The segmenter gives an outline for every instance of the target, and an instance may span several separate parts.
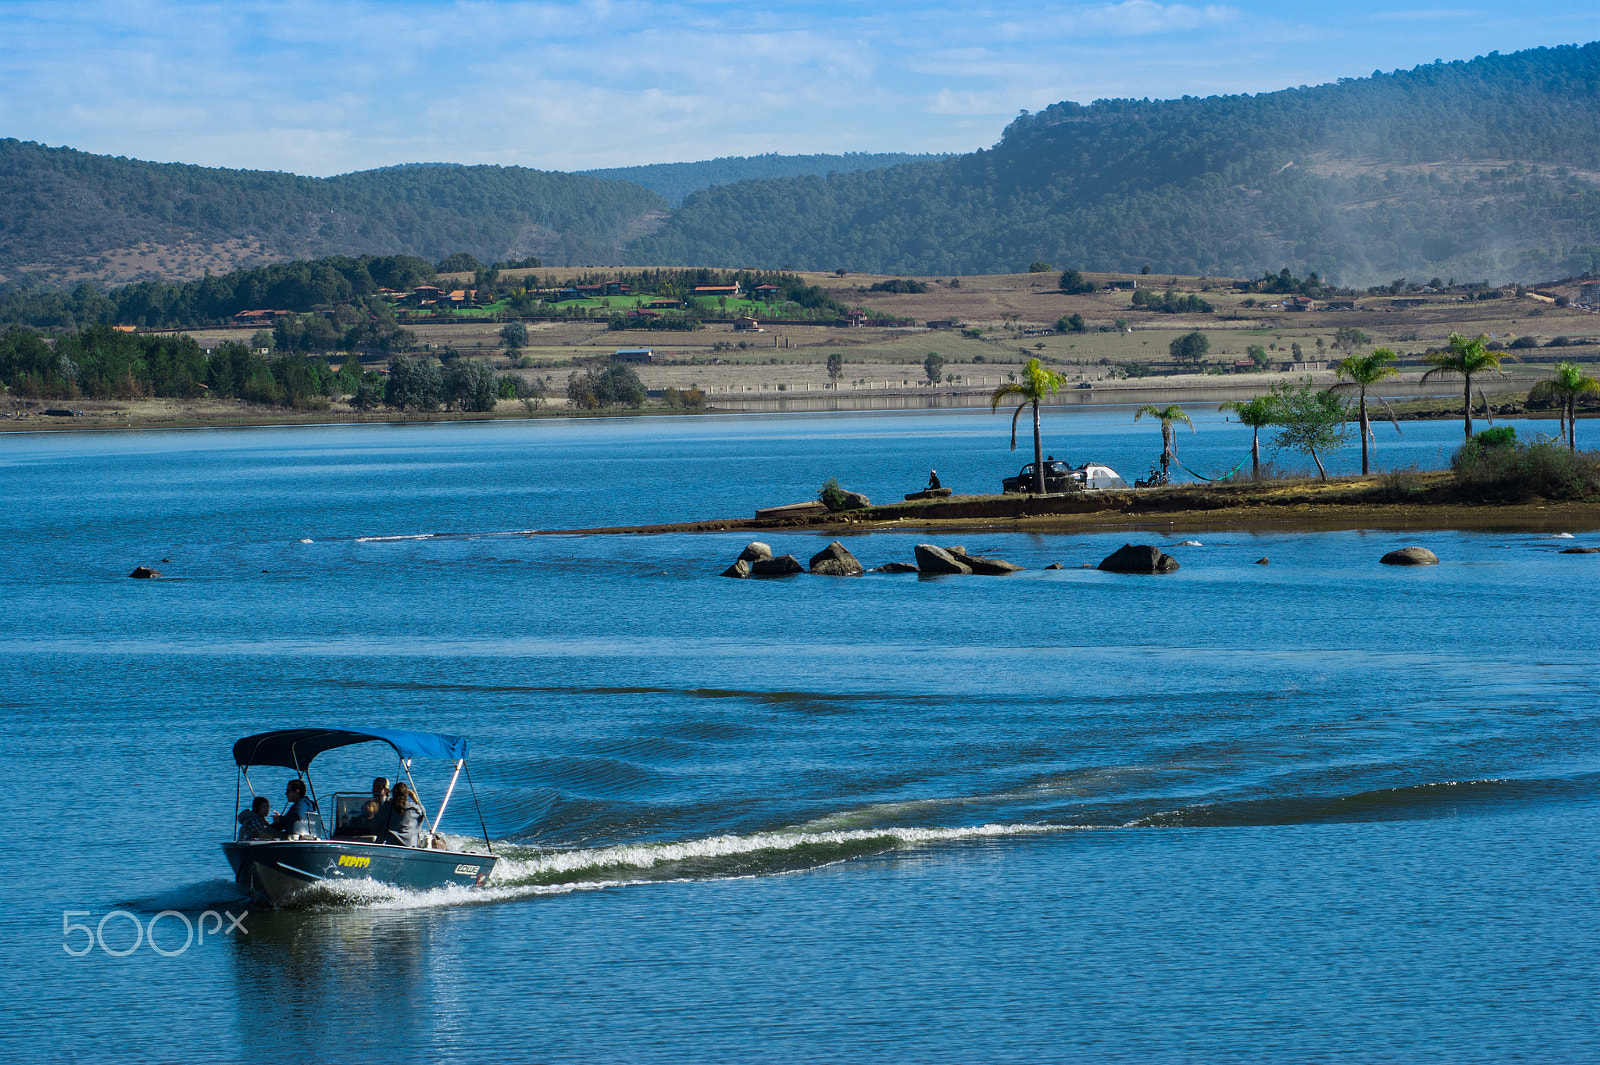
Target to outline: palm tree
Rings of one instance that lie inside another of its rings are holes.
[[[1173,423],[1179,421],[1189,424],[1192,434],[1195,430],[1191,418],[1176,404],[1161,408],[1147,404],[1135,411],[1135,422],[1145,414],[1149,414],[1161,421],[1163,444],[1161,463],[1163,477],[1167,475],[1169,465],[1176,460],[1176,438]]]
[[[1042,399],[1057,392],[1065,383],[1064,376],[1043,366],[1037,358],[1031,358],[1021,373],[1021,381],[1003,384],[993,392],[991,398],[991,410],[996,410],[1000,402],[1008,396],[1019,396],[1020,401],[1013,418],[1011,434],[1011,449],[1015,451],[1017,422],[1023,409],[1031,404],[1033,424],[1035,485],[1036,494],[1044,494],[1045,488],[1039,405]]]
[[[1253,432],[1251,457],[1252,461],[1252,479],[1259,479],[1260,466],[1259,457],[1259,430],[1274,423],[1280,412],[1279,404],[1272,395],[1257,396],[1249,401],[1228,401],[1219,406],[1219,411],[1232,411],[1240,422],[1252,428]]]
[[[1530,391],[1529,400],[1547,399],[1557,401],[1562,423],[1562,432],[1567,438],[1570,450],[1575,451],[1575,423],[1576,403],[1579,396],[1600,393],[1600,381],[1583,373],[1577,365],[1569,362],[1557,363],[1553,377],[1540,381]]]
[[[1464,377],[1464,425],[1465,437],[1470,440],[1472,436],[1471,383],[1473,376],[1482,373],[1493,373],[1506,376],[1498,367],[1503,358],[1514,359],[1514,356],[1488,350],[1486,346],[1487,338],[1481,335],[1470,339],[1459,333],[1452,333],[1449,338],[1449,350],[1430,354],[1425,358],[1435,367],[1422,375],[1421,381],[1425,382],[1436,375],[1459,374]]]
[[[1338,376],[1350,380],[1333,386],[1333,390],[1355,387],[1359,394],[1359,418],[1362,452],[1362,475],[1369,474],[1369,444],[1370,430],[1366,404],[1368,387],[1384,379],[1398,375],[1398,371],[1392,364],[1399,357],[1392,349],[1381,347],[1364,356],[1351,355],[1342,360],[1335,368]],[[1382,397],[1375,394],[1374,398],[1387,410],[1398,431],[1398,421]]]

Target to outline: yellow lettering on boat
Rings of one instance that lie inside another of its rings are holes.
[[[370,865],[370,857],[364,856],[340,855],[338,865],[342,867],[350,867],[365,868]]]

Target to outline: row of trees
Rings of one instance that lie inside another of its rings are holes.
[[[643,405],[646,398],[646,390],[636,372],[627,364],[612,362],[602,367],[594,367],[583,373],[574,372],[568,377],[567,392],[569,400],[576,409],[593,410],[611,406],[637,408]]]
[[[278,263],[180,283],[147,281],[100,291],[86,282],[70,293],[18,284],[0,290],[0,324],[20,324],[43,328],[80,328],[95,324],[121,324],[149,328],[195,328],[226,323],[241,311],[266,308],[302,312],[356,301],[369,308],[380,288],[407,290],[435,275],[434,267],[425,260],[409,255],[361,255]]]
[[[0,337],[0,385],[16,396],[53,399],[131,399],[151,396],[194,399],[206,394],[294,408],[309,408],[329,396],[356,392],[363,376],[359,361],[352,356],[341,368],[293,351],[271,359],[238,342],[223,343],[208,355],[190,336],[153,336],[119,332],[106,325],[58,337],[53,346],[34,331],[13,327]]]
[[[1369,474],[1371,432],[1368,402],[1371,398],[1387,412],[1398,433],[1398,421],[1386,401],[1369,389],[1399,373],[1394,365],[1399,356],[1391,349],[1382,346],[1364,355],[1351,353],[1335,367],[1341,381],[1328,389],[1316,389],[1310,376],[1299,382],[1281,381],[1262,396],[1222,404],[1218,410],[1233,412],[1241,423],[1252,428],[1252,478],[1260,475],[1260,430],[1274,427],[1273,447],[1309,453],[1323,481],[1328,479],[1321,455],[1347,443],[1352,410],[1344,394],[1355,393],[1355,414],[1362,447],[1362,474]],[[1032,409],[1037,493],[1044,493],[1043,456],[1039,404],[1064,386],[1066,378],[1031,358],[1018,381],[1001,386],[991,395],[991,410],[1011,396],[1019,400],[1012,422],[1011,447],[1015,451],[1017,424],[1023,410]],[[1423,381],[1437,375],[1457,375],[1464,379],[1464,435],[1472,442],[1471,382],[1474,376],[1498,372],[1502,354],[1486,348],[1486,338],[1451,334],[1448,349],[1427,356],[1434,367],[1424,374]],[[1576,403],[1581,397],[1600,394],[1600,382],[1582,372],[1575,363],[1560,363],[1552,376],[1531,389],[1529,398],[1557,402],[1562,416],[1562,435],[1570,451],[1575,451]],[[1161,407],[1146,404],[1134,412],[1136,421],[1148,415],[1159,421],[1162,435],[1159,484],[1167,482],[1171,465],[1177,461],[1176,424],[1185,423],[1194,431],[1192,419],[1178,404]]]
[[[415,358],[402,355],[389,359],[387,380],[375,373],[351,401],[359,409],[372,409],[380,401],[393,410],[427,412],[444,407],[464,412],[491,412],[500,398],[525,398],[533,394],[524,381],[515,375],[496,376],[486,362],[456,357],[441,364],[424,357]],[[382,379],[381,394],[376,386]]]
[[[430,358],[398,355],[390,359],[388,376],[364,370],[358,357],[350,355],[341,366],[294,351],[264,357],[257,348],[226,341],[208,353],[189,336],[130,334],[98,326],[57,338],[53,346],[34,331],[13,327],[0,336],[0,387],[18,397],[48,399],[133,399],[152,397],[195,399],[205,395],[297,409],[324,409],[332,399],[347,395],[357,409],[371,410],[382,404],[399,411],[433,411],[443,406],[462,411],[492,411],[498,398],[523,398],[534,394],[516,375],[496,376],[485,362],[450,356],[442,364]]]

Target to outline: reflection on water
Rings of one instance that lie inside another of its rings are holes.
[[[428,1044],[437,984],[429,974],[431,922],[418,914],[343,908],[329,911],[256,911],[249,917],[249,935],[230,938],[228,961],[235,995],[238,1045],[258,1048],[277,1061],[315,1061],[380,1052],[386,1047]]]

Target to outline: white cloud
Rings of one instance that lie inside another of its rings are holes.
[[[184,3],[179,0],[63,0],[6,5],[7,62],[0,66],[0,134],[114,154],[324,174],[408,161],[498,162],[569,169],[768,151],[967,150],[992,142],[1019,108],[1037,109],[1059,100],[1262,91],[1450,57],[1570,39],[1593,18],[1577,0],[1548,0],[1536,25],[1457,18],[1454,12],[1295,8],[1290,19],[1264,0],[1225,4],[1040,0],[1031,5],[832,0],[755,5],[739,0],[359,0],[331,5],[303,0]],[[1385,15],[1407,18],[1429,34],[1373,35],[1371,25]]]

